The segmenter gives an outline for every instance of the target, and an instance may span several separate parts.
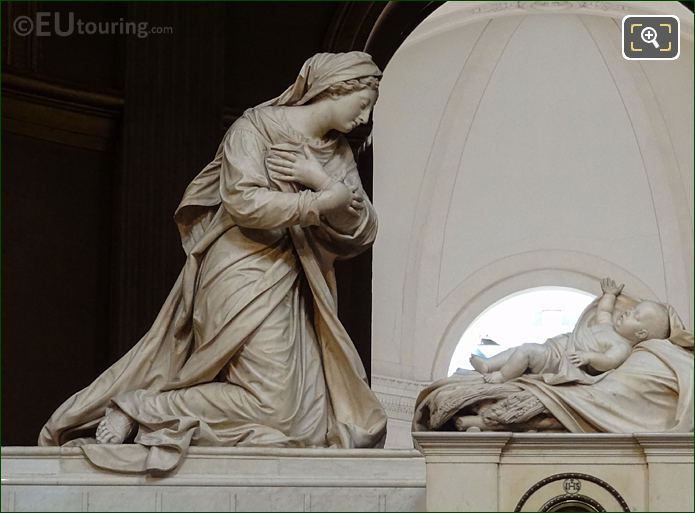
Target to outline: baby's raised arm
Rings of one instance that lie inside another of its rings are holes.
[[[597,308],[597,320],[599,324],[612,324],[612,316],[616,299],[616,298],[621,292],[624,286],[623,284],[617,285],[613,279],[606,277],[600,281],[603,294],[598,303]]]

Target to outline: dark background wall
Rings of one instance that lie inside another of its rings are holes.
[[[294,79],[304,59],[319,51],[344,51],[367,48],[382,67],[408,33],[436,6],[428,2],[401,6],[379,2],[337,3],[191,3],[125,2],[104,3],[4,2],[2,6],[3,79],[2,84],[2,227],[2,445],[34,445],[41,426],[60,403],[93,380],[146,332],[175,280],[185,259],[172,216],[187,184],[212,157],[225,130],[245,109],[280,94]],[[369,371],[371,315],[371,254],[343,263],[338,270],[340,315]],[[131,34],[19,35],[12,25],[23,15],[33,20],[41,12],[61,14],[61,27],[66,29],[70,13],[85,22],[133,21],[166,28],[164,33],[141,38]],[[371,156],[369,148],[360,155],[360,169],[367,192],[371,191]],[[364,139],[364,132],[351,137],[356,149]]]

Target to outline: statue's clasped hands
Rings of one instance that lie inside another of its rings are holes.
[[[292,182],[300,184],[315,191],[327,190],[334,185],[330,177],[325,171],[320,161],[314,157],[308,147],[304,145],[301,151],[276,148],[271,148],[268,152],[266,159],[266,165],[273,179],[284,182]],[[346,206],[348,211],[352,214],[358,215],[358,210],[364,209],[364,201],[356,185],[348,188],[350,196]]]

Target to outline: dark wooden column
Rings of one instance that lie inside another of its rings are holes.
[[[130,36],[127,41],[122,152],[119,179],[115,189],[114,248],[112,332],[112,359],[129,350],[149,328],[175,280],[185,259],[172,216],[188,183],[213,156],[219,142],[222,121],[225,65],[222,4],[197,5],[190,3],[167,4],[140,2],[129,4],[128,20],[148,23],[150,27],[162,27],[163,33],[141,38]]]

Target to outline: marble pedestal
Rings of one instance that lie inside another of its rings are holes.
[[[561,511],[590,511],[598,506],[608,511],[693,511],[693,434],[624,434],[477,433],[423,432],[413,434],[416,445],[425,456],[427,473],[427,510],[432,511]]]
[[[425,506],[425,467],[423,457],[415,450],[356,449],[352,450],[320,449],[281,449],[191,448],[188,456],[178,470],[165,477],[119,474],[95,469],[77,448],[8,447],[2,449],[2,511],[422,511]]]

